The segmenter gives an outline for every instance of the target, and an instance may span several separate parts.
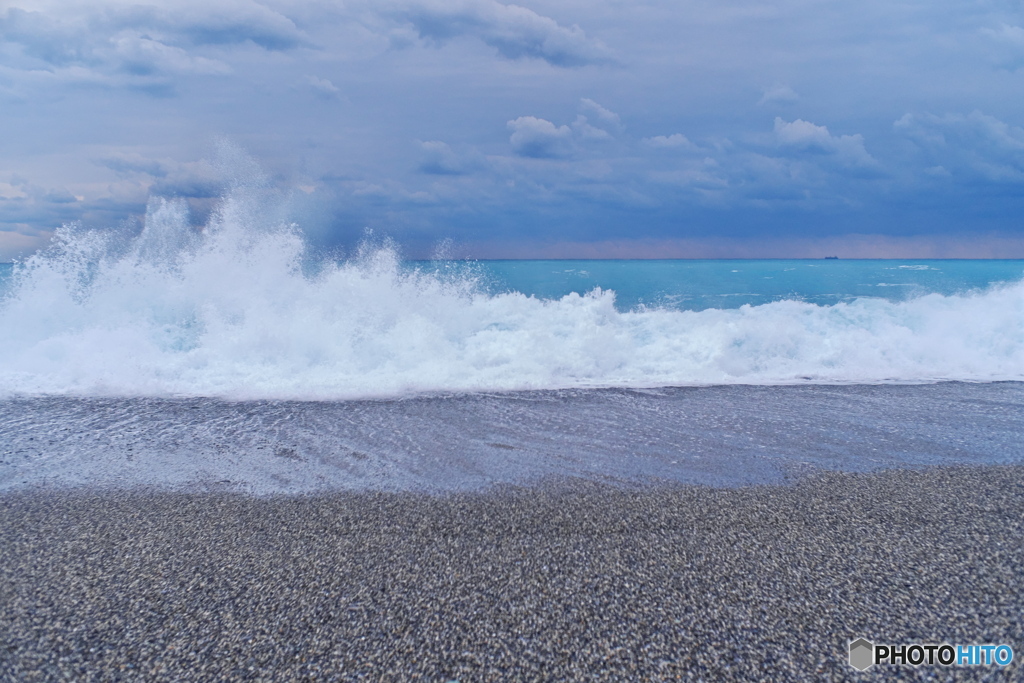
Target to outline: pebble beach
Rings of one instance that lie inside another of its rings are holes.
[[[573,479],[468,494],[360,493],[260,497],[230,493],[44,489],[5,493],[0,501],[0,679],[7,681],[226,680],[422,681],[591,680],[1019,680],[1024,649],[1024,466],[985,466],[815,474],[788,485],[717,488],[676,485],[618,486]],[[1009,643],[1016,655],[1009,667],[875,666],[861,674],[847,664],[848,642],[859,637],[887,643]]]

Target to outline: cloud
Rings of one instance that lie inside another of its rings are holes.
[[[726,177],[719,163],[713,159],[706,158],[686,164],[679,168],[669,171],[654,172],[650,176],[657,182],[687,189],[693,191],[703,199],[716,200],[721,198],[723,192],[730,188],[730,179]]]
[[[548,120],[531,116],[524,116],[506,123],[513,132],[510,138],[514,154],[522,157],[539,158],[566,158],[586,148],[586,144],[592,142],[606,142],[614,139],[614,135],[604,128],[593,125],[585,114],[578,114],[575,120],[569,125],[557,126]],[[622,129],[621,120],[616,113],[587,98],[580,99],[582,110],[591,112],[602,122],[616,129]]]
[[[22,177],[12,177],[9,182],[0,182],[0,231],[12,231],[31,236],[43,235],[64,224],[78,222],[92,228],[107,229],[144,214],[147,199],[154,197],[174,197],[186,200],[199,218],[207,214],[214,198],[222,196],[225,184],[223,176],[207,161],[180,162],[173,159],[149,157],[136,151],[114,150],[107,154],[93,159],[92,164],[116,172],[118,179],[92,178],[88,184],[48,187],[35,184]]]
[[[542,164],[510,165],[498,173],[517,182],[517,193],[552,203],[556,197],[571,203],[590,201],[610,206],[657,208],[668,211],[697,206],[725,211],[727,207],[788,208],[811,211],[858,205],[869,188],[861,183],[885,178],[881,165],[867,152],[862,135],[833,135],[827,127],[799,119],[790,122],[777,118],[767,145],[753,133],[742,137],[740,142],[710,138],[700,147],[681,133],[640,138],[618,135],[614,145],[587,145],[592,141],[613,139],[605,130],[592,128],[582,114],[570,125],[564,127],[540,117],[526,116],[510,121],[512,152],[521,157],[563,160],[556,167]]]
[[[433,175],[463,175],[467,173],[478,164],[477,160],[458,154],[446,143],[439,141],[428,141],[420,143],[423,154],[423,159],[418,168],[420,172]]]
[[[6,262],[16,258],[20,258],[43,247],[48,242],[52,235],[50,232],[28,235],[16,231],[4,230],[0,229],[0,262]]]
[[[20,179],[12,179],[11,182],[0,182],[0,200],[19,199],[27,196],[23,188],[24,182]]]
[[[598,123],[618,131],[622,129],[621,119],[618,114],[606,108],[589,98],[581,98],[580,103],[580,109],[587,112],[596,117]],[[588,117],[581,113],[571,125],[572,129],[581,140],[610,140],[615,136],[605,128],[593,125]]]
[[[67,190],[62,188],[63,189],[52,190],[48,191],[42,198],[44,201],[55,204],[72,204],[79,201],[80,199]]]
[[[798,118],[790,123],[776,116],[774,127],[774,135],[777,146],[782,150],[803,153],[818,154],[832,157],[845,167],[866,169],[878,166],[877,161],[865,150],[863,137],[859,134],[834,136],[829,132],[826,126],[820,126]]]
[[[329,80],[310,75],[306,75],[303,79],[303,83],[312,89],[320,96],[330,99],[337,97],[340,93],[340,89]]]
[[[948,175],[959,175],[987,181],[1019,183],[1024,181],[1024,129],[1009,125],[994,117],[977,111],[967,114],[947,114],[943,116],[906,114],[894,123],[894,130],[915,143],[924,154],[932,168],[940,168]],[[942,172],[931,173],[941,176]]]
[[[219,0],[215,2],[165,2],[165,7],[151,14],[151,19],[147,22],[194,45],[231,45],[249,42],[271,51],[284,51],[312,44],[290,18],[262,4],[246,0]],[[126,13],[126,18],[133,15]]]
[[[641,138],[638,151],[647,150],[642,162],[650,182],[674,189],[672,194],[654,193],[661,205],[682,210],[685,202],[724,211],[745,207],[760,210],[797,210],[806,212],[858,206],[866,191],[877,191],[877,185],[870,190],[863,181],[877,181],[885,177],[881,165],[865,150],[863,137],[859,135],[834,135],[825,127],[799,119],[789,123],[777,117],[771,137],[765,139],[753,134],[744,135],[736,143],[726,138],[709,138],[699,147],[681,133]]]
[[[0,36],[9,48],[5,52],[9,55],[13,46],[18,46],[25,57],[39,60],[55,66],[62,66],[88,60],[90,51],[85,23],[80,20],[69,20],[58,22],[49,16],[39,12],[30,12],[17,7],[10,7],[0,18]]]
[[[788,123],[776,116],[774,127],[775,138],[778,144],[783,147],[823,153],[831,153],[836,151],[838,147],[837,139],[833,137],[825,126],[819,126],[807,121],[800,119]]]
[[[82,209],[82,199],[63,187],[49,188],[37,186],[21,180],[10,184],[4,184],[8,189],[0,194],[0,230],[12,230],[27,235],[35,235],[47,228],[51,229],[78,218]]]
[[[765,89],[762,96],[758,102],[758,106],[763,106],[773,104],[791,104],[799,101],[800,97],[793,89],[786,85],[781,84],[777,84],[773,86]]]
[[[95,164],[113,170],[123,177],[137,181],[148,187],[151,193],[158,196],[203,199],[218,197],[224,188],[224,182],[209,162],[180,162],[170,159],[156,159],[144,156],[136,152],[118,152],[93,160]]]
[[[111,169],[120,174],[129,174],[142,173],[155,177],[164,177],[169,173],[165,163],[159,160],[145,157],[135,152],[128,153],[117,153],[93,160],[95,164]]]
[[[1024,27],[1003,23],[999,29],[986,28],[981,30],[981,34],[990,40],[991,46],[994,50],[995,63],[1005,68],[1016,69],[1024,65]]]
[[[174,197],[192,199],[211,199],[221,196],[224,190],[223,180],[205,176],[201,174],[184,172],[160,179],[152,185],[151,190],[152,195],[164,197]]]
[[[88,185],[46,187],[18,177],[7,183],[0,182],[0,231],[15,232],[26,236],[37,246],[47,239],[52,231],[64,224],[79,223],[91,228],[110,229],[144,213],[148,196],[174,196],[188,199],[191,206],[200,208],[211,203],[196,188],[201,182],[203,168],[209,166],[203,162],[180,164],[168,160],[154,161],[134,153],[111,154],[95,163],[112,167],[123,167],[122,178],[111,182],[94,182]],[[153,180],[151,175],[132,167],[144,168],[167,176]]]
[[[610,62],[610,56],[603,44],[591,38],[578,26],[565,27],[550,18],[518,5],[500,3],[493,0],[413,0],[395,11],[394,15],[410,24],[420,37],[440,44],[461,36],[474,36],[510,59],[532,58],[541,59],[555,66],[571,67]]]
[[[513,131],[510,137],[510,141],[514,153],[520,156],[534,158],[555,158],[567,156],[571,150],[571,129],[565,125],[557,127],[550,121],[530,116],[524,116],[507,122],[508,127]]]
[[[608,140],[613,137],[609,132],[601,128],[596,127],[590,124],[586,116],[580,114],[572,124],[572,128],[582,139],[593,140]]]
[[[527,239],[575,224],[578,238],[670,231],[835,230],[838,222],[878,225],[893,232],[920,229],[1019,230],[1024,170],[1018,144],[1024,120],[1007,101],[1016,74],[993,66],[1024,66],[1024,22],[1003,3],[968,3],[940,21],[923,5],[872,3],[850,7],[818,3],[704,3],[685,12],[670,3],[561,3],[507,0],[9,0],[0,3],[0,102],[7,117],[0,169],[32,177],[32,184],[0,181],[0,230],[23,224],[42,231],[78,218],[91,227],[111,226],[143,207],[148,193],[184,197],[192,207],[213,203],[224,178],[193,164],[214,135],[226,135],[260,154],[272,192],[315,187],[304,199],[310,216],[331,195],[355,231],[369,224],[405,240],[410,235],[470,237],[502,224],[504,233]],[[146,94],[183,94],[173,101],[148,98]],[[323,218],[325,234],[342,224]],[[968,113],[977,108],[1004,120]]]
[[[155,89],[166,88],[171,77],[185,74],[208,75],[228,75],[233,68],[221,58],[196,53],[199,49],[210,46],[222,47],[250,43],[268,50],[288,50],[310,43],[290,19],[250,0],[237,0],[233,2],[160,3],[151,5],[125,5],[111,2],[84,6],[64,6],[48,11],[31,11],[18,7],[10,7],[0,15],[0,40],[7,45],[0,53],[0,65],[29,75],[52,74],[60,81]]]
[[[110,39],[110,51],[96,51],[96,56],[103,58],[117,70],[137,75],[146,76],[156,74],[201,74],[222,75],[231,73],[231,67],[221,61],[191,55],[184,49],[162,43],[132,31],[124,31]]]
[[[621,127],[621,120],[618,114],[604,107],[593,100],[588,98],[581,98],[581,108],[585,111],[589,111],[595,114],[599,120],[617,127]]]
[[[668,136],[655,136],[641,139],[641,141],[644,145],[655,148],[666,149],[691,150],[696,149],[696,146],[685,136],[679,133],[675,133]]]

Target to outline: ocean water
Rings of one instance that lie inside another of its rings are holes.
[[[930,294],[957,296],[976,294],[1021,282],[1024,277],[1024,260],[791,260],[773,259],[769,260],[652,260],[490,261],[479,264],[490,293],[517,291],[545,299],[558,299],[573,293],[584,293],[597,288],[614,291],[617,310],[659,309],[698,311],[710,309],[735,309],[786,301],[797,301],[827,307],[842,303],[851,304],[860,299],[904,302]]]
[[[1024,261],[828,261],[403,262],[395,246],[369,243],[341,262],[311,254],[294,225],[265,223],[254,203],[230,195],[204,232],[191,228],[183,203],[153,201],[142,233],[59,231],[51,249],[9,269],[0,303],[0,392],[6,395],[125,396],[324,400],[395,397],[426,393],[829,382],[1021,381],[1024,377]]]
[[[1024,261],[403,261],[395,244],[368,242],[347,259],[325,258],[308,249],[297,226],[270,220],[252,195],[229,194],[204,230],[192,228],[183,202],[153,200],[141,231],[60,230],[50,249],[0,271],[0,488],[43,485],[217,486],[259,492],[352,488],[463,488],[563,475],[728,483],[770,482],[808,467],[861,468],[1019,461],[1024,421]]]

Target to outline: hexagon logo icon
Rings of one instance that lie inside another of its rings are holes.
[[[862,637],[851,642],[849,648],[849,664],[854,668],[860,671],[864,671],[873,664],[873,644]]]

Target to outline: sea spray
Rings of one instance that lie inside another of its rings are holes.
[[[298,228],[265,210],[257,193],[242,185],[231,190],[202,231],[191,226],[185,202],[153,199],[139,234],[93,232],[69,226],[58,231],[52,246],[18,265],[0,309],[0,392],[22,394],[328,399],[397,396],[419,393],[590,387],[642,387],[731,383],[992,381],[1024,379],[1024,283],[1018,282],[958,295],[929,294],[902,301],[863,298],[827,306],[792,300],[736,308],[690,311],[665,308],[616,309],[615,292],[598,288],[547,300],[517,292],[489,293],[471,269],[445,273],[403,264],[393,244],[367,242],[348,261],[313,260]]]

